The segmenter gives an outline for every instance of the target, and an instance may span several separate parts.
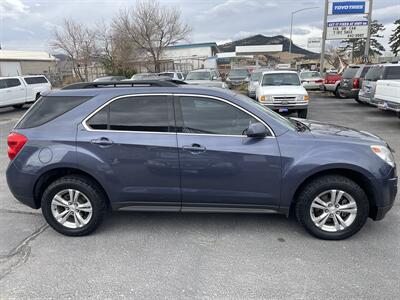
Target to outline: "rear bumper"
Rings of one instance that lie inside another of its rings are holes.
[[[323,83],[303,83],[303,87],[307,90],[320,90],[323,85]]]
[[[359,90],[357,89],[353,89],[349,90],[347,89],[343,89],[339,88],[340,93],[341,93],[345,96],[349,98],[355,98],[359,97]]]
[[[34,186],[36,177],[27,173],[24,173],[17,169],[17,168],[13,162],[11,162],[8,167],[6,173],[6,177],[8,186],[11,192],[16,199],[22,203],[32,208],[37,209],[39,208],[39,204],[35,203],[34,196]]]
[[[325,91],[329,91],[334,92],[336,91],[337,85],[335,84],[324,84],[324,86],[323,84]]]
[[[368,96],[362,95],[364,94],[359,94],[359,100],[365,103],[371,104],[371,98]]]
[[[384,110],[394,111],[395,112],[400,113],[400,103],[397,102],[387,101],[375,99],[375,102],[378,108]]]

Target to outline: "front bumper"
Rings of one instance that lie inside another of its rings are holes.
[[[392,208],[398,191],[397,184],[398,186],[398,178],[396,174],[396,169],[393,167],[390,173],[387,178],[379,179],[375,179],[372,181],[372,185],[375,189],[374,193],[375,205],[371,207],[370,216],[374,221],[382,220],[385,216],[388,211]]]
[[[260,102],[262,105],[272,110],[276,111],[280,111],[284,110],[293,111],[304,110],[308,109],[308,102],[304,102],[293,104],[280,104],[270,103]]]

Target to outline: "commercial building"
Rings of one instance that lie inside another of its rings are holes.
[[[0,50],[0,76],[32,75],[39,74],[50,74],[56,72],[56,65],[57,59],[49,53],[40,51],[27,51],[5,50]]]

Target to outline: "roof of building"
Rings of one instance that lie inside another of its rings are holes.
[[[5,50],[1,49],[0,52],[0,60],[21,60],[48,61],[55,61],[56,59],[55,57],[48,53],[43,51],[29,51],[9,50]]]
[[[181,44],[169,46],[166,48],[191,48],[208,47],[213,47],[217,48],[217,44],[214,42],[207,42],[203,43],[197,43],[185,44]]]
[[[289,51],[290,39],[280,35],[269,37],[260,34],[251,36],[249,37],[221,45],[218,45],[220,52],[235,52],[237,46],[245,46],[268,45],[282,45],[282,51],[287,52]],[[292,53],[305,55],[307,57],[317,57],[320,55],[317,53],[311,52],[292,43],[292,50],[291,48]]]

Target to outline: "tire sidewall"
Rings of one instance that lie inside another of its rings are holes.
[[[74,236],[85,235],[94,231],[101,221],[104,213],[104,202],[101,196],[91,184],[90,182],[86,181],[78,180],[74,178],[61,178],[50,185],[43,194],[41,205],[43,215],[50,226],[60,233],[67,235]],[[66,189],[74,189],[79,191],[87,197],[92,206],[92,216],[88,224],[80,228],[68,228],[59,223],[53,216],[51,208],[51,203],[54,196],[59,192]]]
[[[349,237],[359,231],[363,226],[368,218],[369,210],[369,206],[367,198],[363,190],[357,184],[350,184],[343,182],[327,182],[312,190],[312,192],[308,192],[306,197],[298,200],[302,202],[299,206],[298,216],[301,220],[300,221],[311,234],[319,238],[331,240],[337,240]],[[357,216],[351,225],[347,228],[338,232],[327,232],[317,227],[311,219],[310,210],[313,201],[319,194],[332,189],[340,190],[344,191],[353,197],[357,205]]]

